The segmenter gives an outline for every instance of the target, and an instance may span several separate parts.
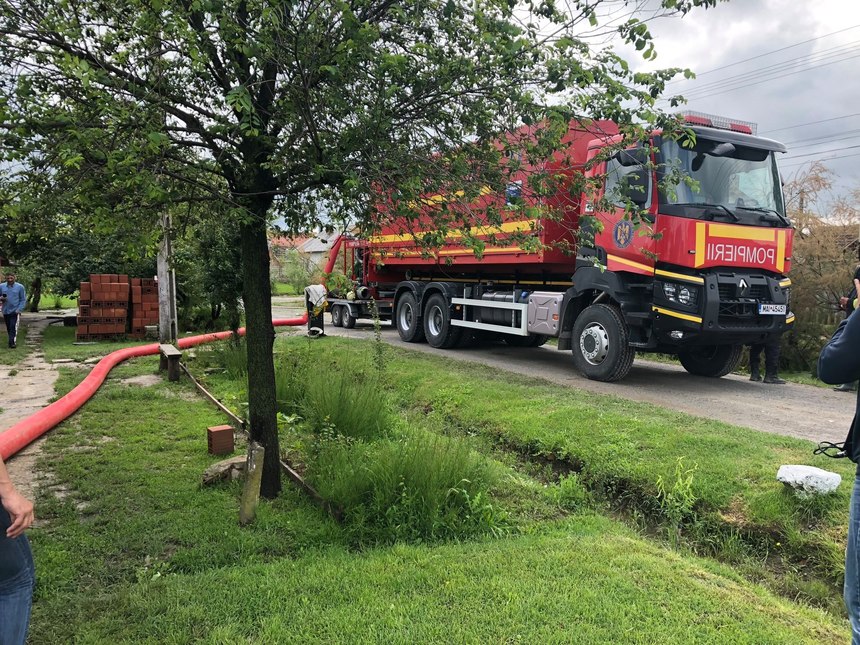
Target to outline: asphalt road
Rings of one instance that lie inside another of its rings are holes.
[[[736,375],[715,379],[690,375],[681,366],[650,361],[637,358],[627,378],[618,383],[603,383],[586,379],[574,369],[570,353],[548,346],[534,349],[514,348],[501,344],[490,344],[468,349],[437,350],[427,345],[402,342],[394,328],[384,323],[382,337],[386,342],[405,351],[427,352],[459,360],[476,362],[585,391],[614,395],[762,431],[816,441],[843,441],[853,416],[856,399],[855,395],[837,392],[829,388],[789,383],[781,386],[750,382],[747,377]],[[371,321],[360,320],[352,331],[330,326],[330,316],[325,314],[325,334],[365,339],[373,336]],[[273,318],[297,315],[295,302],[275,300],[273,304]]]

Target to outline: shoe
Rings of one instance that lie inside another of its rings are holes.
[[[752,381],[760,381],[763,379],[758,371],[752,371],[749,380]]]
[[[16,349],[16,343],[10,343],[9,346],[10,349]]]
[[[763,380],[763,383],[770,384],[784,384],[787,382],[774,375],[766,375]]]
[[[843,384],[833,388],[834,391],[843,392],[852,392],[856,391],[853,385],[847,384]]]

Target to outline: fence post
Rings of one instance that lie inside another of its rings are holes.
[[[240,525],[246,525],[254,520],[260,492],[265,448],[257,442],[250,442],[248,449],[245,477],[240,505],[239,516]]]

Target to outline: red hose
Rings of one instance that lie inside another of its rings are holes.
[[[80,409],[97,391],[113,367],[130,358],[159,354],[159,343],[154,343],[115,351],[103,358],[81,383],[64,396],[27,418],[19,422],[0,434],[0,457],[5,460],[12,456]],[[185,349],[205,343],[229,338],[233,332],[227,331],[183,338],[177,342],[180,349]],[[307,323],[308,316],[306,312],[302,317],[272,320],[274,326],[299,326]],[[245,328],[239,328],[239,335],[245,335]]]

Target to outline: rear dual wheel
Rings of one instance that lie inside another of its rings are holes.
[[[430,296],[424,309],[423,324],[424,334],[428,342],[432,347],[446,349],[458,345],[462,333],[462,329],[451,324],[450,307],[445,297],[440,292]]]
[[[353,328],[356,323],[356,318],[351,313],[349,308],[345,305],[333,305],[331,310],[332,324],[335,327],[341,327],[349,329]]]

